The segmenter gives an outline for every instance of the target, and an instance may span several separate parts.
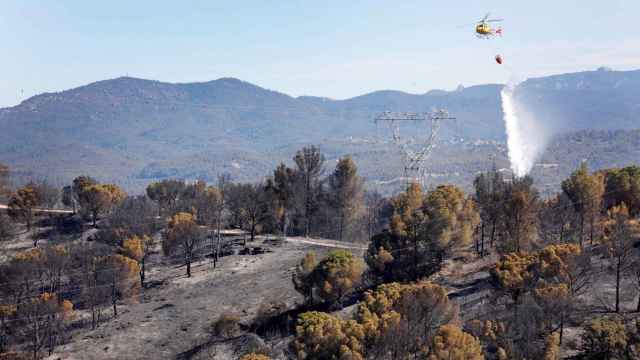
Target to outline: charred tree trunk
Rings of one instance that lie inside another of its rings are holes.
[[[253,243],[255,239],[256,229],[256,221],[252,222],[251,230],[251,234],[250,241]]]
[[[616,286],[615,307],[615,313],[619,313],[620,308],[619,303],[620,305],[620,288],[621,268],[621,259],[619,258],[617,259],[616,270]]]
[[[497,219],[493,219],[492,222],[492,226],[490,240],[490,247],[494,248],[495,241],[496,225],[497,227],[496,221],[497,223]]]
[[[564,311],[562,311],[560,317],[559,341],[559,345],[562,345],[563,340],[564,324],[564,320],[565,316]]]
[[[139,271],[141,285],[142,289],[144,287],[145,275],[145,264],[146,256],[143,256],[141,260],[140,269],[140,273]]]
[[[582,212],[580,215],[580,236],[579,243],[581,248],[583,248],[584,230],[584,224],[585,222],[584,215]]]
[[[481,224],[481,231],[480,250],[480,256],[483,257],[484,257],[484,251],[485,233],[485,224],[484,219]]]

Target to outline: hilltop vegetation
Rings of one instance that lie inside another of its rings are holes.
[[[281,163],[262,183],[237,183],[223,176],[214,184],[169,179],[149,184],[144,196],[128,196],[115,184],[104,184],[88,176],[79,176],[62,190],[37,181],[11,190],[5,166],[0,168],[0,190],[10,205],[6,214],[0,213],[0,230],[5,256],[0,261],[0,353],[9,358],[39,358],[46,354],[63,357],[135,358],[141,350],[160,357],[194,358],[297,359],[392,359],[414,357],[433,359],[559,359],[574,356],[596,359],[636,359],[640,353],[640,336],[637,325],[640,302],[640,169],[636,166],[590,171],[584,162],[562,182],[560,191],[544,199],[530,177],[511,179],[494,170],[477,175],[471,192],[447,184],[425,189],[413,183],[405,191],[389,198],[365,191],[355,161],[347,155],[326,173],[324,155],[315,147],[304,147],[293,156],[293,168]],[[62,206],[69,209],[68,213],[42,212],[41,208]],[[146,326],[149,320],[158,326],[153,331]],[[158,346],[150,347],[151,331]],[[312,236],[299,239],[290,235]]]

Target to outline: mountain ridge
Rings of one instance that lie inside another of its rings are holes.
[[[442,140],[458,138],[505,141],[500,96],[503,84],[489,84],[460,87],[453,91],[431,90],[420,95],[394,90],[381,90],[342,100],[310,96],[295,97],[230,77],[195,83],[173,83],[129,77],[117,77],[58,92],[40,94],[0,111],[0,157],[0,162],[6,162],[20,173],[59,178],[65,181],[81,173],[88,173],[115,181],[129,179],[137,184],[168,176],[185,177],[211,177],[220,172],[228,172],[240,179],[254,179],[267,174],[274,162],[290,158],[297,148],[309,144],[321,144],[328,157],[343,156],[351,151],[344,141],[354,141],[365,147],[375,138],[388,135],[389,129],[374,125],[373,118],[383,111],[427,112],[440,107],[447,108],[458,120],[450,125],[442,125]],[[640,92],[640,70],[622,72],[600,70],[529,79],[522,84],[523,98],[529,98],[532,103],[558,110],[569,128],[578,130],[625,130],[638,128],[640,105],[634,95]]]

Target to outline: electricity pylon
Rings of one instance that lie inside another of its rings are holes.
[[[425,169],[424,164],[431,154],[435,144],[441,120],[454,120],[445,109],[441,109],[428,113],[391,112],[387,111],[375,117],[374,121],[376,124],[383,123],[388,124],[392,131],[392,141],[400,148],[403,164],[403,177],[406,181],[407,187],[413,180],[424,186]],[[429,121],[431,128],[428,136],[423,139],[413,137],[403,138],[400,133],[400,124],[411,122],[417,124],[422,124],[426,127]],[[415,140],[416,146],[411,145]]]

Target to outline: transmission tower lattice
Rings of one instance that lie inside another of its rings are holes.
[[[387,111],[375,117],[374,122],[377,124],[384,123],[388,124],[392,131],[392,141],[400,148],[403,164],[403,176],[407,186],[414,180],[424,186],[425,169],[424,164],[431,154],[435,144],[439,129],[441,120],[455,120],[455,117],[451,117],[446,110],[441,109],[428,113],[393,112]],[[418,139],[412,138],[402,139],[400,132],[400,125],[412,122],[416,124],[429,122],[431,126],[430,132],[426,139]],[[415,140],[416,146],[411,146]]]

